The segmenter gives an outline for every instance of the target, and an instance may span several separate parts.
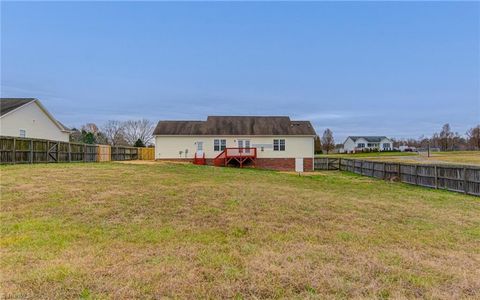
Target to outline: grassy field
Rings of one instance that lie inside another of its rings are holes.
[[[159,163],[143,164],[99,163],[83,164],[62,164],[11,166],[1,166],[1,298],[63,299],[200,298],[312,298],[480,298],[480,199],[472,196],[381,181],[338,172],[321,173],[311,176],[299,176],[267,171]]]
[[[414,156],[378,157],[372,157],[368,159],[383,161],[396,161],[410,163],[415,163],[426,164],[430,163],[445,164],[457,164],[476,165],[480,165],[480,151],[467,151],[463,152],[460,151],[456,152],[439,152],[431,153],[429,158],[425,153]]]
[[[362,159],[380,161],[388,161],[425,164],[427,163],[450,164],[480,165],[480,151],[452,151],[450,152],[432,152],[429,158],[425,152],[420,154],[409,152],[383,152],[348,154],[341,154],[321,155],[316,157],[337,157],[357,159]]]
[[[366,153],[354,153],[348,154],[342,153],[324,154],[316,155],[316,157],[330,157],[335,158],[333,157],[350,158],[358,158],[358,159],[370,157],[391,157],[402,156],[400,157],[407,156],[416,156],[419,154],[412,152],[368,152],[370,153],[364,152]]]

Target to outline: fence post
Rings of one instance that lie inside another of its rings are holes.
[[[398,164],[397,175],[400,182],[402,181],[401,178],[401,167],[400,163]]]
[[[87,159],[86,155],[87,157],[87,148],[86,143],[83,148],[84,148],[83,151],[84,149],[83,153],[84,151],[83,159],[85,163]]]
[[[384,161],[383,166],[383,179],[386,180],[386,164]]]
[[[30,163],[33,163],[33,140],[30,140]]]
[[[465,166],[463,169],[463,178],[464,176],[463,181],[464,193],[466,194],[468,193],[467,186],[467,173],[466,175],[467,170]]]
[[[72,144],[68,143],[68,151],[67,149],[68,153],[68,161],[71,162],[71,145]]]
[[[361,163],[361,167],[360,174],[363,175],[363,160],[361,160],[360,163]]]
[[[438,178],[437,167],[438,166],[434,165],[435,181],[435,189],[438,189]]]
[[[326,169],[328,172],[329,168],[329,159],[327,156],[326,161]]]
[[[341,162],[341,156],[338,160],[338,170],[341,170],[341,165],[342,167]]]
[[[17,139],[13,138],[13,144],[12,157],[12,161],[14,165],[16,162],[16,140]]]
[[[415,165],[415,185],[418,185],[418,165]]]

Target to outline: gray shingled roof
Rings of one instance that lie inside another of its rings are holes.
[[[154,131],[154,135],[246,135],[262,135],[266,136],[277,135],[316,135],[314,128],[309,121],[291,121],[289,117],[285,116],[209,116],[206,121],[159,121],[157,126]]]
[[[2,116],[7,113],[16,109],[30,102],[35,100],[35,98],[0,98],[0,116]]]
[[[37,101],[37,104],[39,104],[41,108],[42,106],[37,98],[0,98],[0,117],[12,111],[29,103],[33,101]],[[60,128],[65,131],[70,131],[70,129],[59,121],[53,118],[50,113],[47,112],[47,116],[48,114],[53,120],[57,122]],[[43,110],[46,111],[45,107]]]
[[[376,143],[380,142],[383,139],[389,139],[385,136],[349,136],[354,142],[359,139],[362,138],[366,140],[367,142]]]

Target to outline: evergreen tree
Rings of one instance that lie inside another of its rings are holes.
[[[96,143],[94,134],[91,132],[84,132],[83,138],[83,142],[87,144],[94,144]]]
[[[135,143],[134,142],[134,147],[146,147],[144,143],[141,139],[137,139]]]

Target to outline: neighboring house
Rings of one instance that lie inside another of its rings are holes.
[[[0,98],[0,135],[6,136],[45,139],[68,142],[71,131],[52,116],[40,102],[37,98]]]
[[[343,151],[348,153],[365,151],[366,150],[373,150],[384,151],[393,150],[393,141],[385,136],[348,136],[343,145]]]
[[[206,121],[159,121],[154,133],[155,139],[155,159],[160,160],[192,160],[196,157],[205,157],[207,164],[216,164],[220,159],[220,164],[237,163],[247,155],[256,156],[250,161],[245,161],[246,164],[251,164],[258,168],[282,170],[312,171],[313,167],[315,130],[309,121],[291,121],[289,117],[283,116],[270,116],[266,117],[254,116],[209,116]],[[235,153],[239,155],[240,159],[226,159]]]

